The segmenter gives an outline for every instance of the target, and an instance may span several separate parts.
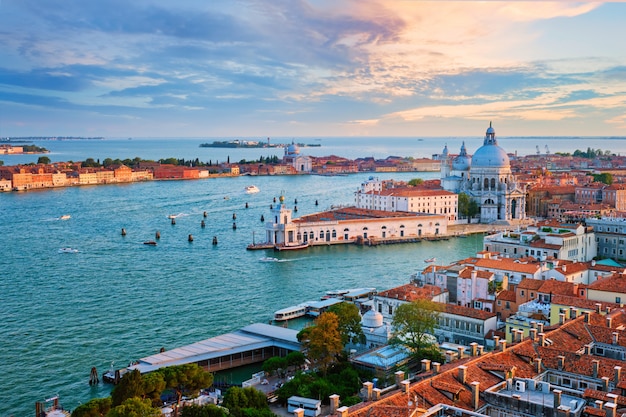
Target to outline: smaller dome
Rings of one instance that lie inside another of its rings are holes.
[[[449,153],[447,145],[445,145],[443,150],[442,155],[447,157]]]
[[[469,169],[471,164],[469,157],[465,156],[458,156],[453,160],[452,165],[453,170],[461,171],[465,171]]]
[[[361,321],[363,327],[372,328],[377,328],[383,326],[383,315],[375,310],[370,310],[364,314]]]
[[[286,150],[286,154],[291,155],[295,155],[299,154],[299,147],[292,141],[291,145],[288,146]]]

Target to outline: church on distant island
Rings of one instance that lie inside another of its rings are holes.
[[[495,130],[490,123],[485,135],[483,144],[470,158],[463,142],[459,155],[451,158],[446,145],[441,156],[441,185],[443,189],[455,193],[465,193],[480,206],[480,223],[506,223],[526,219],[526,196],[525,187],[517,182],[516,178],[511,172],[510,161],[508,155],[497,143]]]

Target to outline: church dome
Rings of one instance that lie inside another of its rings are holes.
[[[292,143],[287,147],[286,152],[287,155],[292,155],[294,156],[299,154],[299,148],[292,140]]]
[[[368,328],[377,328],[383,326],[383,315],[380,313],[373,310],[370,310],[364,314],[362,318],[362,326]]]
[[[453,170],[461,171],[465,171],[469,169],[471,164],[471,159],[468,157],[465,146],[465,143],[463,143],[461,149],[460,154],[453,160],[452,165]]]
[[[490,125],[486,133],[483,146],[478,149],[474,154],[471,161],[472,168],[506,168],[510,167],[510,163],[509,158],[505,151],[498,145],[495,135],[495,131],[496,130]]]

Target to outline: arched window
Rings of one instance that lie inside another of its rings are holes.
[[[310,240],[313,240],[314,238],[314,232],[312,231],[310,231],[309,236],[310,236]]]
[[[491,181],[491,188],[495,188],[496,185],[495,178],[492,178]]]
[[[337,235],[336,231],[334,228],[332,231],[332,238],[335,239]]]
[[[489,181],[486,177],[484,180],[484,188],[487,189],[489,184]]]

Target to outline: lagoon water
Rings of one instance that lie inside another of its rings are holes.
[[[108,395],[111,387],[103,384],[93,387],[88,386],[90,368],[96,366],[100,374],[112,365],[120,369],[133,360],[156,353],[162,347],[170,349],[241,328],[249,323],[270,321],[275,310],[308,300],[317,299],[327,291],[340,288],[374,287],[380,290],[407,283],[411,274],[426,266],[423,260],[435,256],[441,264],[472,255],[482,248],[482,236],[444,241],[372,247],[343,246],[317,247],[304,251],[280,253],[245,250],[248,243],[265,239],[261,215],[268,217],[272,198],[284,194],[289,205],[298,200],[296,216],[323,210],[331,205],[352,203],[354,190],[371,174],[330,177],[305,176],[246,177],[67,188],[34,192],[0,194],[2,254],[0,258],[0,385],[4,396],[0,404],[0,416],[33,416],[35,402],[58,394],[64,407],[72,409],[90,399]],[[51,150],[51,160],[71,160],[142,157],[155,159],[171,157],[207,160],[235,160],[259,158],[259,150],[198,149],[200,141],[134,140],[48,141],[36,143]],[[323,139],[321,148],[303,148],[302,153],[352,157],[397,155],[423,157],[439,151],[443,139],[424,141],[424,147],[407,154],[418,141],[394,143],[343,140],[327,148]],[[439,173],[378,174],[381,179],[437,178]],[[6,165],[37,160],[37,155],[2,157]],[[162,235],[157,246],[143,245],[142,241],[153,240],[157,230]],[[255,184],[261,191],[256,194],[244,194],[244,186]],[[263,256],[281,257],[285,262],[259,262]],[[61,247],[77,248],[79,253],[58,253]],[[208,215],[205,228],[199,227],[205,210]],[[170,214],[178,215],[174,226],[168,218]],[[210,244],[215,235],[219,245]],[[279,156],[283,150],[271,150]],[[69,213],[69,220],[59,219]]]

